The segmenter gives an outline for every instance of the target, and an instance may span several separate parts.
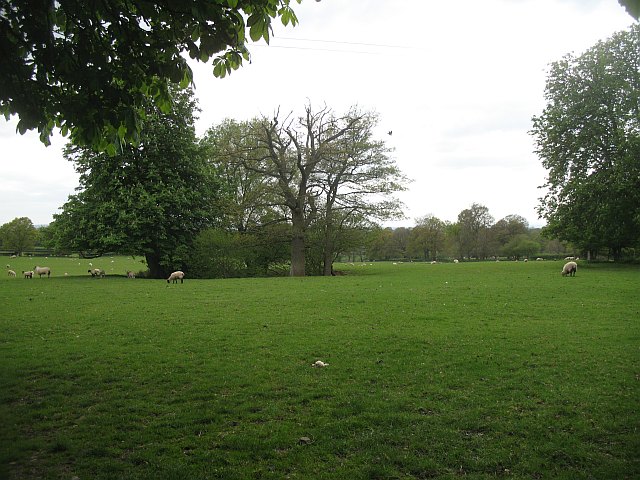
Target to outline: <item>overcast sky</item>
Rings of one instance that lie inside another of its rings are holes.
[[[542,225],[535,211],[546,174],[533,150],[533,140],[529,133],[532,115],[539,115],[544,107],[544,87],[548,65],[568,53],[578,54],[615,32],[629,27],[634,21],[615,0],[459,0],[455,1],[415,0],[304,1],[300,6],[293,2],[300,24],[292,29],[276,25],[271,45],[253,44],[251,62],[223,80],[213,78],[211,65],[194,65],[196,92],[202,110],[197,126],[199,135],[226,118],[249,119],[262,114],[301,112],[307,102],[318,108],[326,105],[340,115],[353,105],[379,112],[379,138],[395,149],[393,156],[404,173],[414,181],[400,197],[406,205],[407,220],[392,225],[412,226],[416,218],[429,214],[454,222],[460,212],[475,202],[486,206],[496,221],[512,213],[524,216],[533,227]],[[50,148],[41,144],[36,133],[15,134],[16,121],[1,121],[0,140],[2,155],[0,199],[0,225],[18,217],[29,217],[36,225],[48,223],[78,185],[73,165],[62,158],[63,139],[56,135]]]

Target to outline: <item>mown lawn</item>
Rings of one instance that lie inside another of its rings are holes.
[[[337,479],[410,478],[504,478],[629,479],[640,477],[640,268],[607,265],[581,266],[575,279],[560,277],[562,262],[341,265],[347,275],[329,278],[189,280],[182,284],[110,276],[101,281],[78,269],[77,275],[28,280],[3,278],[0,282],[0,478],[128,479],[263,478]],[[330,364],[323,369],[310,366],[318,358]],[[131,261],[116,257],[114,263]]]

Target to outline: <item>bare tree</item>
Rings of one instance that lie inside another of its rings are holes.
[[[395,192],[403,190],[407,179],[402,175],[395,162],[389,155],[391,151],[384,142],[373,139],[373,130],[378,122],[377,114],[371,112],[362,113],[353,107],[340,122],[351,126],[334,143],[333,148],[326,151],[315,174],[315,188],[321,192],[322,202],[319,206],[318,220],[321,224],[323,232],[323,275],[331,275],[333,261],[338,253],[335,248],[338,238],[344,227],[355,217],[382,220],[403,217],[399,200],[389,196]]]
[[[335,142],[346,134],[360,122],[360,117],[347,117],[336,119],[326,106],[317,112],[313,112],[311,105],[306,105],[303,117],[291,119],[291,114],[281,120],[279,110],[272,119],[262,118],[252,124],[250,145],[246,155],[242,156],[242,164],[248,170],[258,173],[271,180],[277,194],[279,203],[286,208],[291,224],[291,276],[305,276],[305,240],[307,228],[317,215],[317,196],[321,190],[315,182],[315,175],[321,161],[329,156]]]
[[[303,277],[309,259],[326,275],[332,275],[332,266],[342,242],[340,236],[375,219],[400,218],[402,214],[399,201],[389,195],[404,188],[405,178],[389,155],[391,150],[381,141],[373,140],[373,130],[377,123],[377,114],[352,108],[344,115],[336,116],[327,106],[315,112],[310,105],[306,105],[302,116],[294,118],[292,114],[283,117],[278,110],[272,118],[265,117],[241,124],[229,121],[210,131],[208,135],[213,160],[229,179],[230,188],[235,192],[234,205],[230,208],[237,226],[257,217],[256,212],[282,215],[271,215],[274,221],[287,221],[291,227],[291,275]],[[311,237],[313,242],[313,256],[306,258]]]

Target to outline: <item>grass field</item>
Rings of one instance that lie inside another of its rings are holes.
[[[329,278],[194,280],[172,286],[163,281],[120,278],[129,269],[141,270],[139,260],[120,257],[91,261],[111,275],[102,280],[88,277],[86,259],[48,259],[53,278],[0,279],[0,478],[121,479],[354,479],[495,478],[632,479],[640,476],[640,268],[581,264],[575,279],[560,276],[562,262],[340,265],[347,275]],[[14,270],[32,269],[33,260],[4,258],[5,263],[30,262]],[[330,364],[324,368],[310,367],[318,359]]]

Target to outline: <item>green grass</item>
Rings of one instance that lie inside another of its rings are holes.
[[[78,276],[0,280],[0,478],[128,479],[261,478],[339,479],[408,478],[512,478],[619,479],[640,477],[640,271],[637,267],[581,266],[575,279],[560,276],[562,262],[502,262],[469,264],[385,264],[341,266],[348,274],[340,277],[292,279],[187,280],[172,286],[161,280],[92,279],[79,268]],[[318,358],[330,364],[325,368],[310,367]],[[132,260],[115,257],[116,266]]]
[[[101,268],[109,276],[126,276],[128,269],[136,273],[146,270],[146,263],[143,257],[124,257],[120,256],[110,257],[102,257],[91,259],[86,259],[80,258],[76,255],[68,257],[23,257],[11,258],[7,256],[0,256],[0,261],[5,269],[2,277],[8,278],[6,265],[17,274],[17,278],[23,278],[21,272],[34,270],[35,266],[50,267],[52,277],[65,277],[74,276],[91,277],[87,270],[95,268]]]

